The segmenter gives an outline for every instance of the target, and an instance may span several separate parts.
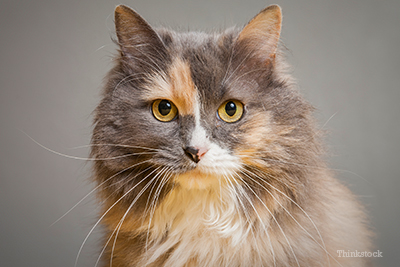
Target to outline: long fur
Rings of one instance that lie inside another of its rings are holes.
[[[319,131],[312,116],[313,108],[298,92],[292,78],[286,72],[287,66],[278,47],[281,19],[280,7],[272,6],[264,9],[242,30],[232,29],[219,33],[178,33],[163,29],[155,30],[133,10],[120,5],[116,10],[116,23],[118,40],[121,50],[114,67],[108,76],[103,99],[96,110],[93,138],[92,156],[98,159],[94,165],[94,177],[99,186],[99,197],[102,201],[103,212],[99,220],[105,227],[106,234],[100,256],[104,266],[231,266],[369,266],[368,258],[339,258],[337,250],[370,251],[370,239],[363,209],[349,190],[335,179],[324,163]],[[151,113],[152,103],[158,99],[166,99],[177,105],[178,117],[168,122],[158,121]],[[226,123],[217,114],[218,107],[232,98],[244,104],[244,113],[238,122]],[[184,150],[188,145],[206,150],[200,162],[194,162]]]

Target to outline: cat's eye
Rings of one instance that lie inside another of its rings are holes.
[[[159,99],[161,100],[155,100],[152,105],[152,112],[155,118],[160,121],[164,122],[168,122],[171,121],[176,118],[178,111],[176,107],[171,101],[163,99]]]
[[[242,116],[243,114],[243,105],[240,101],[236,100],[229,100],[225,102],[218,108],[218,114],[219,118],[226,122],[231,123],[238,121]]]

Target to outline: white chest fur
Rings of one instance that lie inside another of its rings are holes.
[[[246,218],[239,211],[240,204],[235,196],[235,192],[222,186],[218,192],[214,190],[197,190],[181,188],[176,188],[163,202],[155,212],[151,222],[151,227],[149,235],[149,245],[145,264],[149,264],[173,248],[165,266],[190,266],[190,262],[196,262],[197,266],[233,266],[239,262],[247,262],[250,258],[254,258],[252,254],[253,247],[249,242],[256,244],[255,239],[261,233],[255,233],[251,230]],[[260,243],[268,242],[264,240]]]

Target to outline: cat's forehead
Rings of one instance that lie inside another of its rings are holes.
[[[165,45],[168,49],[170,53],[183,56],[188,52],[195,52],[199,53],[204,52],[209,54],[210,50],[213,52],[217,52],[218,50],[223,49],[229,48],[229,44],[233,43],[234,36],[238,34],[236,29],[232,28],[221,32],[212,32],[212,33],[189,31],[190,32],[178,32],[162,29],[158,29],[157,32]]]
[[[168,35],[164,35],[164,39],[168,48],[168,52],[171,57],[173,63],[175,58],[179,58],[187,62],[192,72],[192,76],[194,79],[199,78],[203,80],[211,75],[217,75],[219,71],[222,71],[232,53],[233,35],[231,32],[213,33],[208,34],[203,32],[197,32],[177,33],[173,32]]]
[[[165,99],[171,100],[175,104],[182,115],[195,115],[196,111],[196,107],[199,107],[199,101],[206,99],[208,103],[220,99],[224,92],[224,89],[221,85],[228,61],[230,53],[227,45],[223,43],[227,36],[220,34],[195,33],[191,32],[182,34],[161,32],[160,36],[164,41],[168,48],[171,61],[166,66],[165,71],[153,73],[150,77],[146,95],[146,100]]]

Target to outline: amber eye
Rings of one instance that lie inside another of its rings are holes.
[[[218,108],[218,116],[224,121],[230,123],[236,122],[237,121],[242,117],[243,113],[243,105],[240,101],[236,100],[229,100],[225,102]]]
[[[171,101],[167,100],[155,100],[152,105],[152,112],[155,118],[158,120],[163,122],[167,122],[171,121],[176,118],[178,111],[176,107]]]

